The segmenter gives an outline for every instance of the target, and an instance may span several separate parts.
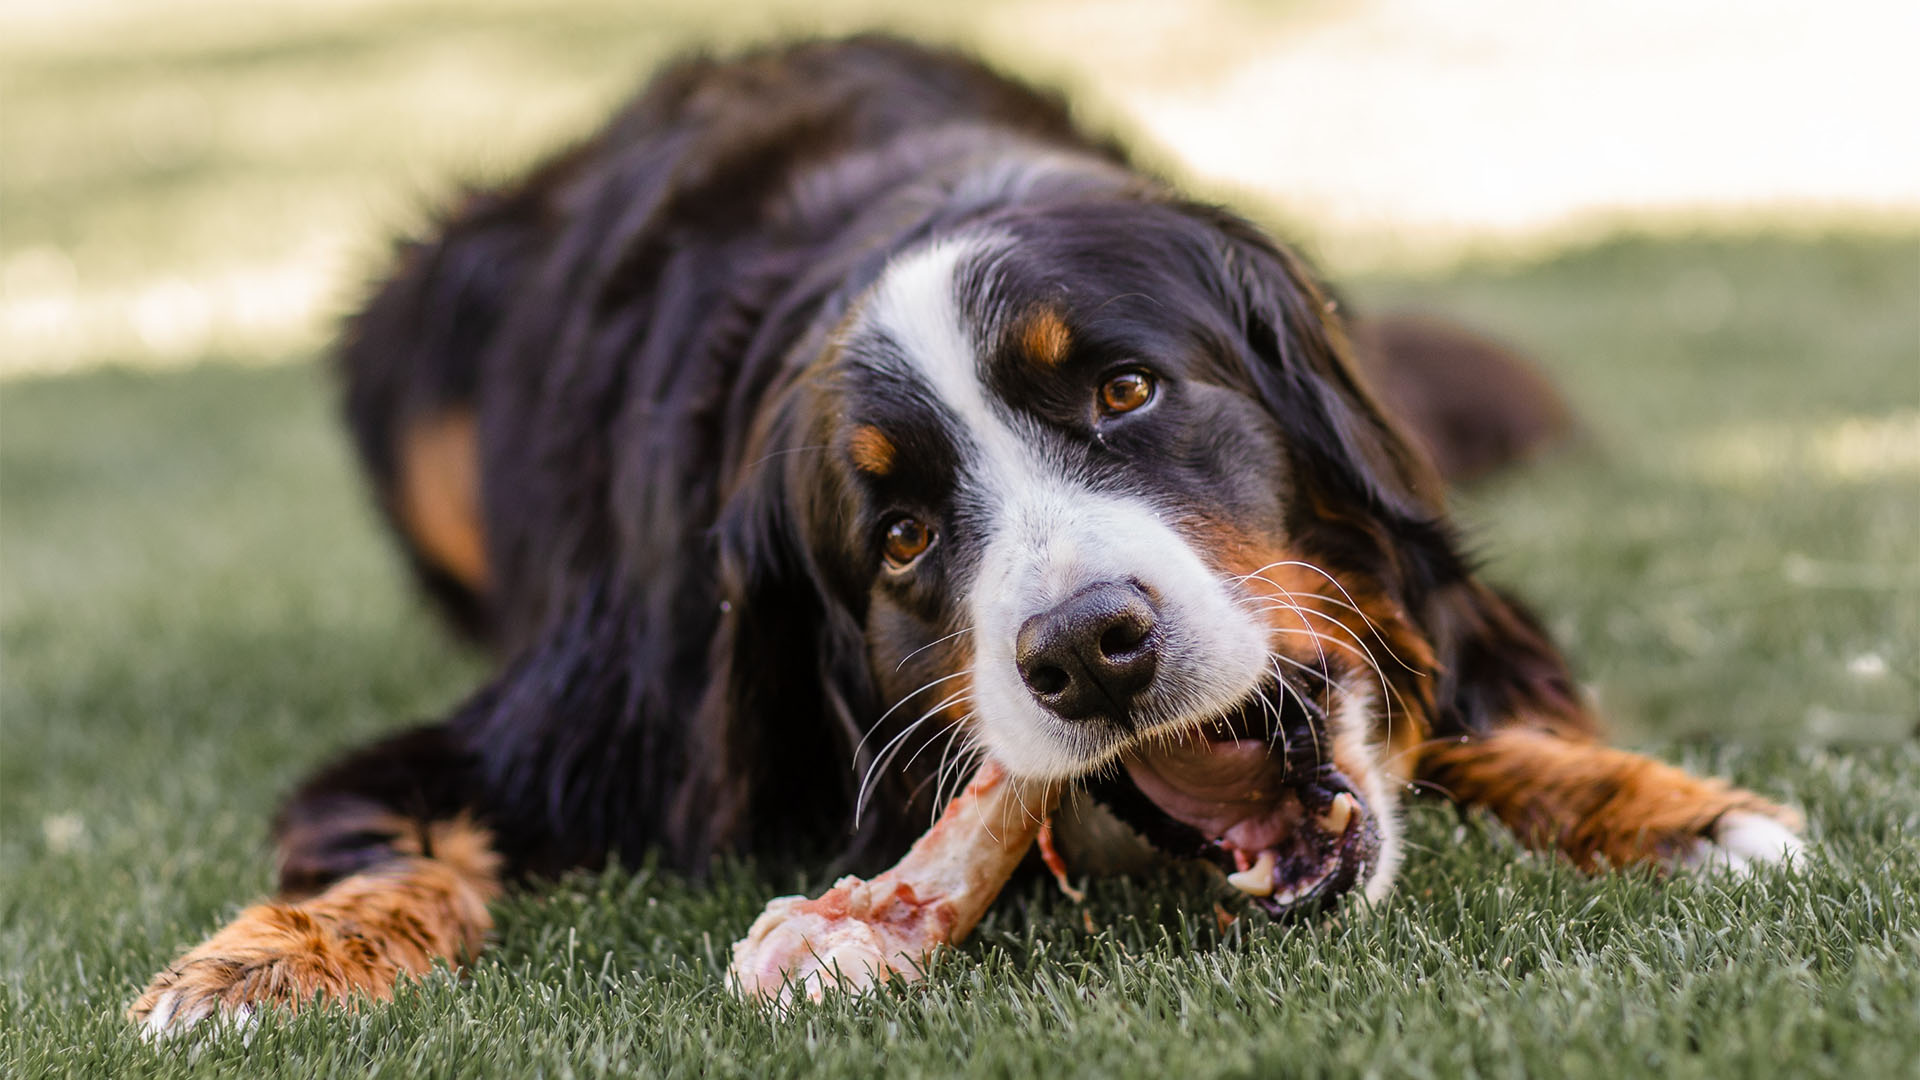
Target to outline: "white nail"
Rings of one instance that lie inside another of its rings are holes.
[[[1226,880],[1236,888],[1249,895],[1263,897],[1271,895],[1274,889],[1273,874],[1276,859],[1271,851],[1262,851],[1253,866],[1248,869],[1229,875]]]

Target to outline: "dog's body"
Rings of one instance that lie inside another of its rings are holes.
[[[389,993],[396,978],[479,947],[489,901],[506,882],[648,851],[696,872],[714,852],[837,849],[867,867],[904,847],[959,755],[987,754],[1024,781],[1072,783],[1163,850],[1216,860],[1276,915],[1319,908],[1353,887],[1380,897],[1400,856],[1395,807],[1410,781],[1492,811],[1530,842],[1586,864],[1771,859],[1793,850],[1792,814],[1757,797],[1597,743],[1564,664],[1528,615],[1474,579],[1444,519],[1440,479],[1360,385],[1336,308],[1293,258],[1231,214],[1185,201],[1076,129],[1060,103],[957,56],[877,38],[676,65],[598,136],[508,189],[473,196],[430,242],[413,246],[350,330],[342,355],[351,425],[384,507],[430,595],[500,660],[496,677],[445,720],[364,749],[306,783],[277,822],[283,902],[255,908],[155,980],[131,1015],[159,1031],[260,1002]],[[1465,441],[1525,428],[1489,405]]]

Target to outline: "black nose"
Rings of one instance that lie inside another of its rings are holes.
[[[1151,683],[1158,664],[1155,608],[1138,585],[1103,581],[1080,590],[1050,610],[1026,620],[1015,642],[1015,660],[1025,682],[1039,703],[1063,719],[1076,721],[1104,715],[1124,724],[1134,701]]]

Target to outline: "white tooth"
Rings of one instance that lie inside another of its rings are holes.
[[[1275,904],[1283,906],[1294,902],[1303,890],[1299,887],[1293,887],[1276,893],[1271,899]]]
[[[1241,891],[1253,896],[1263,897],[1271,895],[1274,889],[1273,874],[1275,866],[1275,857],[1271,851],[1263,851],[1253,866],[1245,870],[1229,875],[1227,881]]]
[[[1328,809],[1320,819],[1320,824],[1327,834],[1337,837],[1344,834],[1352,817],[1357,809],[1357,804],[1352,795],[1346,792],[1336,794]]]

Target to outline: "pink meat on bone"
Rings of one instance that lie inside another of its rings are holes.
[[[934,950],[961,941],[976,925],[1035,840],[1052,807],[1039,793],[1012,780],[998,764],[988,761],[898,864],[869,882],[849,875],[816,900],[793,895],[774,899],[734,948],[728,980],[741,995],[785,1005],[800,993],[817,1000],[832,988],[856,992],[893,979],[917,980]]]

